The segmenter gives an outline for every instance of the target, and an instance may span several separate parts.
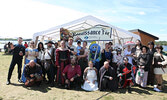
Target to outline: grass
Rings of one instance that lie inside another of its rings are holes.
[[[0,100],[87,100],[85,99],[92,100],[167,100],[167,94],[166,96],[167,90],[167,75],[163,75],[164,79],[165,88],[163,92],[161,93],[154,92],[152,86],[150,86],[146,89],[142,89],[137,87],[133,87],[132,89],[132,93],[128,93],[126,89],[119,89],[118,91],[114,92],[102,92],[98,91],[92,92],[87,92],[82,90],[76,91],[78,90],[70,90],[62,89],[54,87],[50,87],[47,85],[43,83],[40,87],[35,87],[27,88],[22,84],[17,82],[17,66],[15,66],[11,80],[12,84],[10,85],[6,85],[7,74],[12,57],[11,55],[3,55],[3,53],[0,53]]]

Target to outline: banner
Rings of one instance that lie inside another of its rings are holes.
[[[97,26],[84,30],[73,32],[72,31],[73,37],[74,40],[81,39],[83,41],[99,41],[97,40],[102,41],[107,41],[111,40],[112,32],[112,28],[108,27],[98,26]]]

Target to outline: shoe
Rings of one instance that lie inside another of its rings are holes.
[[[162,92],[163,91],[155,87],[154,90],[154,91],[158,92]]]
[[[18,82],[21,83],[22,83],[22,80],[18,79]]]
[[[9,79],[6,83],[6,85],[12,84],[11,83]]]

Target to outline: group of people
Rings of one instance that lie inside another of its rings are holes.
[[[147,85],[154,85],[154,90],[160,92],[162,91],[163,87],[163,80],[162,75],[167,73],[167,67],[166,69],[167,60],[167,56],[162,52],[163,48],[159,45],[154,48],[154,43],[149,41],[148,46],[142,46],[140,40],[136,40],[136,45],[133,47],[128,45],[124,51],[120,48],[112,48],[112,42],[106,43],[104,49],[102,49],[99,55],[98,64],[93,60],[89,60],[90,52],[88,47],[87,49],[87,42],[84,40],[81,47],[81,41],[77,41],[77,47],[73,45],[73,39],[69,37],[68,41],[63,41],[63,40],[58,43],[53,43],[52,41],[48,41],[45,45],[47,45],[47,48],[44,48],[44,44],[41,42],[38,43],[38,48],[35,47],[34,41],[31,41],[27,49],[22,44],[22,39],[20,36],[18,39],[18,44],[13,46],[11,49],[13,50],[13,57],[9,69],[7,81],[7,85],[11,84],[10,80],[15,65],[18,64],[18,81],[22,82],[26,85],[24,86],[40,85],[42,81],[46,82],[48,84],[52,87],[56,85],[59,87],[64,87],[69,89],[74,88],[81,88],[87,91],[94,91],[98,90],[103,91],[109,90],[110,91],[114,91],[119,88],[126,88],[130,89],[132,85],[137,85],[143,88],[147,87]],[[23,73],[22,72],[22,59],[25,54]]]

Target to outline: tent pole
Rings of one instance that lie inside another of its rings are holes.
[[[116,34],[118,38],[119,44],[121,44],[121,47],[122,45],[117,32],[116,31],[115,29]]]
[[[39,36],[37,36],[35,42],[35,46],[36,48],[37,44]]]

